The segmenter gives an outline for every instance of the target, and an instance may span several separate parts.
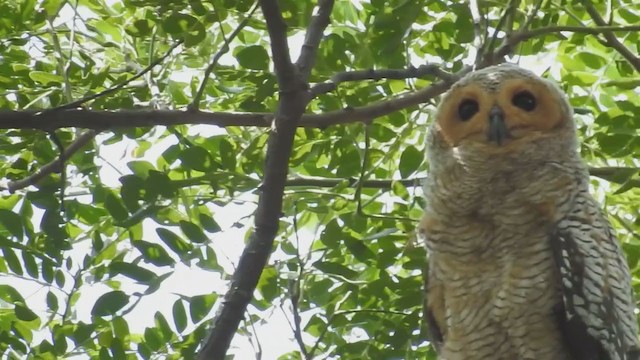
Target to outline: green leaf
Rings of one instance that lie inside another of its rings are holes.
[[[599,69],[604,66],[607,62],[607,60],[600,56],[593,53],[585,52],[583,52],[576,55],[577,59],[581,61],[588,67],[594,69]]]
[[[215,233],[221,231],[221,228],[215,220],[210,216],[201,213],[200,215],[199,213],[199,219],[200,223],[204,228],[207,231],[211,233]]]
[[[186,311],[181,299],[179,299],[174,302],[174,304],[172,308],[172,312],[174,320],[174,323],[178,332],[178,333],[182,333],[186,329],[187,323]]]
[[[115,315],[117,311],[118,311],[128,304],[129,300],[129,296],[124,292],[119,290],[115,290],[104,294],[97,299],[93,307],[91,312],[92,316],[96,316],[100,317],[105,316]]]
[[[24,303],[25,301],[21,294],[13,287],[9,285],[4,285],[0,284],[0,299],[1,299],[8,303]]]
[[[163,344],[164,346],[164,342],[162,338],[158,329],[150,328],[146,328],[144,332],[144,338],[146,345],[150,347],[152,351],[158,351]]]
[[[197,323],[204,319],[208,315],[216,301],[219,295],[215,294],[207,294],[205,295],[199,295],[191,297],[189,301],[189,310],[191,318],[193,323]]]
[[[49,85],[50,83],[57,84],[62,84],[64,80],[62,76],[46,72],[40,71],[33,71],[28,75],[31,79],[44,85]]]
[[[167,17],[162,24],[163,30],[170,34],[181,34],[189,31],[194,24],[198,22],[196,18],[192,16],[185,14],[177,13],[173,13]]]
[[[137,160],[135,161],[131,161],[127,163],[127,167],[136,175],[140,178],[144,178],[143,179],[147,177],[149,173],[149,171],[156,170],[156,169],[150,162],[141,160]]]
[[[144,260],[147,262],[157,266],[172,266],[175,262],[168,253],[161,245],[148,242],[141,240],[133,240],[132,245],[139,250]]]
[[[107,192],[105,198],[104,206],[114,219],[118,221],[123,221],[128,217],[128,213],[126,209],[120,200],[111,192]]]
[[[180,153],[179,158],[185,168],[203,172],[213,171],[218,166],[214,166],[214,160],[210,153],[204,148],[199,146],[190,146],[184,150]]]
[[[174,197],[176,193],[176,189],[174,185],[169,178],[166,173],[153,170],[151,170],[148,177],[145,182],[145,187],[147,191],[147,195],[145,198],[149,201],[153,201],[159,196],[166,198],[170,198]]]
[[[185,241],[176,234],[169,230],[164,228],[157,228],[156,232],[162,241],[172,250],[177,254],[181,256],[184,256],[188,254],[188,252],[192,250],[192,245]]]
[[[204,243],[208,241],[208,238],[200,227],[193,223],[188,221],[181,220],[179,224],[182,231],[192,242],[197,243]]]
[[[39,275],[39,268],[34,256],[26,251],[22,251],[22,257],[25,268],[28,274],[32,277],[37,279]]]
[[[9,267],[10,270],[19,275],[23,275],[23,269],[18,257],[17,257],[15,253],[12,249],[8,248],[4,247],[6,248],[2,248],[3,256],[4,254],[4,259]]]
[[[235,55],[236,59],[241,66],[248,69],[257,70],[268,70],[269,66],[269,56],[267,52],[264,47],[257,45],[253,45],[240,49]]]
[[[114,336],[117,338],[123,339],[128,336],[130,335],[130,331],[129,326],[127,322],[124,318],[120,316],[115,316],[111,321],[111,325],[113,329]]]
[[[156,278],[156,274],[149,270],[132,263],[125,262],[119,261],[114,261],[109,264],[109,269],[116,274],[120,274],[142,283],[148,283],[152,281]]]
[[[56,312],[59,308],[58,299],[56,295],[50,291],[48,291],[46,297],[46,302],[48,307],[52,312]]]
[[[31,310],[25,306],[21,304],[16,304],[14,309],[17,318],[23,321],[25,321],[29,322],[38,319],[38,316]]]
[[[271,301],[277,297],[278,293],[278,277],[276,269],[272,266],[267,266],[262,272],[257,286],[257,290],[262,294],[263,298],[267,301]]]
[[[338,275],[346,278],[347,279],[355,279],[358,275],[358,273],[341,264],[333,262],[323,261],[318,261],[314,263],[313,262],[313,266],[322,271],[326,273],[331,274]]]
[[[18,239],[21,240],[24,234],[23,229],[23,222],[21,217],[17,214],[12,211],[4,209],[0,209],[0,223],[14,236]]]
[[[400,158],[399,169],[400,173],[403,178],[407,178],[416,172],[421,164],[424,158],[424,154],[418,150],[415,146],[409,144],[403,152]]]
[[[159,330],[162,335],[162,337],[165,341],[165,342],[173,336],[173,332],[164,316],[161,312],[157,311],[154,315],[154,319],[156,328]]]

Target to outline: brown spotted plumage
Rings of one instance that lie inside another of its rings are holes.
[[[428,268],[425,318],[434,344],[441,360],[505,359],[582,360],[629,360],[638,358],[638,329],[629,270],[618,242],[600,206],[589,194],[589,178],[586,167],[578,153],[576,131],[571,107],[562,91],[550,82],[514,65],[503,64],[471,73],[454,85],[444,97],[429,132],[428,152],[430,171],[425,190],[427,205],[419,230],[425,237],[428,254]]]

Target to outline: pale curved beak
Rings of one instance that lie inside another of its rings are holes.
[[[494,105],[489,113],[489,124],[487,136],[488,141],[497,143],[497,145],[502,145],[506,139],[512,138],[505,122],[503,110],[497,105]]]

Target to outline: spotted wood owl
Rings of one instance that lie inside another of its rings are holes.
[[[456,83],[441,101],[428,134],[429,177],[425,185],[426,209],[418,230],[424,235],[428,256],[425,315],[432,341],[442,360],[504,359],[509,360],[622,360],[639,358],[638,328],[629,268],[613,231],[599,204],[590,196],[588,171],[578,152],[578,143],[572,109],[564,93],[553,83],[515,65],[503,64],[472,72]]]

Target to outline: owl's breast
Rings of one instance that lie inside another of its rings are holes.
[[[554,311],[555,306],[561,302],[558,277],[548,238],[548,232],[540,222],[538,227],[525,225],[514,219],[514,223],[497,225],[493,223],[458,223],[452,232],[452,223],[444,232],[435,228],[431,234],[427,234],[430,275],[437,279],[436,283],[442,284],[440,289],[444,311],[442,319],[445,337],[444,355],[448,352],[458,357],[442,357],[448,359],[566,359],[567,355],[563,346]],[[523,212],[513,218],[531,222],[533,215]]]

